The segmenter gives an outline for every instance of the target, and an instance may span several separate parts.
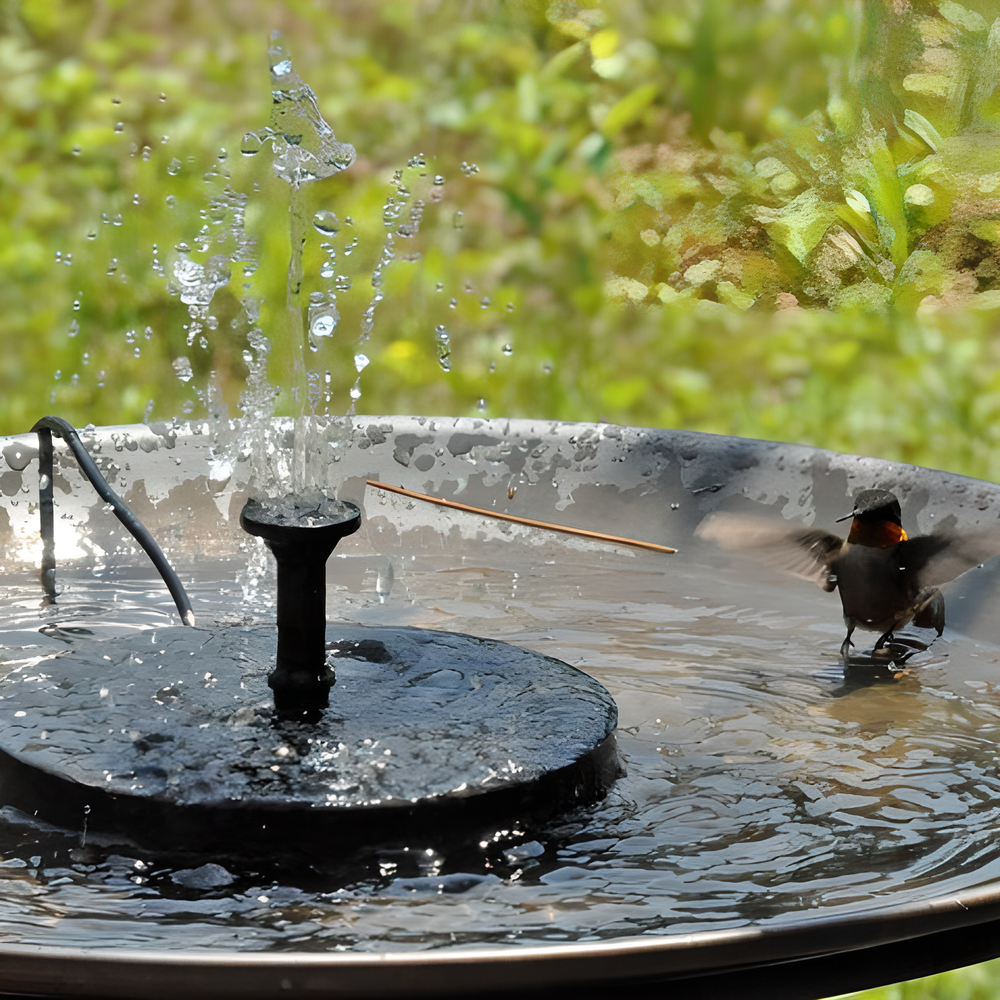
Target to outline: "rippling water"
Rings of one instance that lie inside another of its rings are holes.
[[[628,770],[603,803],[542,830],[502,832],[495,842],[442,856],[423,844],[330,857],[310,868],[252,865],[225,857],[163,857],[129,846],[43,828],[7,807],[0,812],[0,942],[124,947],[383,951],[500,943],[595,940],[639,933],[678,934],[926,898],[972,887],[999,876],[997,742],[1000,731],[1000,649],[948,632],[894,681],[846,680],[836,655],[843,635],[836,595],[767,573],[755,579],[684,559],[553,544],[464,560],[446,552],[394,555],[391,560],[348,555],[330,560],[329,614],[367,623],[416,625],[498,637],[587,669],[608,687],[620,707],[619,744]],[[176,622],[172,605],[158,580],[135,572],[60,572],[63,591],[57,608],[41,608],[34,579],[7,576],[0,591],[0,656],[8,668],[77,643]],[[274,619],[272,608],[244,601],[234,564],[212,564],[189,577],[199,623]]]

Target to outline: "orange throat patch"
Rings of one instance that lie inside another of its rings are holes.
[[[870,547],[883,548],[891,547],[908,539],[906,532],[899,525],[887,520],[876,522],[864,521],[856,517],[852,523],[851,529],[847,539],[848,543],[863,545]]]

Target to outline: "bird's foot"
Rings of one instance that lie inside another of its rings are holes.
[[[895,638],[891,630],[881,635],[875,644],[872,651],[874,655],[893,643]]]

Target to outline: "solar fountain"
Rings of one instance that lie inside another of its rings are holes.
[[[610,425],[424,416],[257,418],[249,422],[208,418],[72,431],[56,419],[1,442],[0,755],[0,989],[62,996],[396,996],[579,992],[671,981],[688,996],[818,997],[995,956],[1000,852],[995,845],[1000,636],[992,609],[998,583],[991,563],[945,587],[949,629],[898,671],[844,672],[838,598],[715,549],[694,534],[706,514],[722,511],[832,528],[859,488],[890,488],[900,497],[907,531],[991,529],[1000,513],[1000,487],[948,474],[792,445]],[[613,540],[550,531],[538,522],[598,534],[613,526]],[[115,492],[94,493],[87,455]],[[132,516],[144,525],[146,544],[120,528]],[[275,151],[303,168],[300,144]],[[262,557],[265,543],[276,556],[277,578]],[[628,543],[676,547],[673,555]]]

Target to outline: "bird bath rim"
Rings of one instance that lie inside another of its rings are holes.
[[[913,956],[896,965],[884,961],[882,948],[901,943],[932,951],[935,938],[991,921],[994,931],[1000,921],[1000,886],[994,885],[937,899],[873,908],[861,914],[788,920],[778,926],[737,928],[663,936],[643,935],[579,944],[351,954],[212,952],[123,950],[109,955],[107,948],[86,948],[0,945],[5,990],[44,990],[66,996],[169,997],[182,987],[191,998],[228,996],[267,997],[323,988],[325,995],[402,997],[428,995],[466,995],[471,989],[495,996],[556,985],[599,989],[607,986],[697,978],[709,987],[704,995],[712,996],[712,976],[723,978],[732,973],[792,963],[807,980],[808,962],[834,955],[880,971],[865,980],[875,986],[911,976]],[[774,997],[817,997],[829,995],[829,989],[786,989],[772,991]],[[38,964],[45,962],[45,978],[39,981]],[[950,968],[946,960],[937,970]]]

